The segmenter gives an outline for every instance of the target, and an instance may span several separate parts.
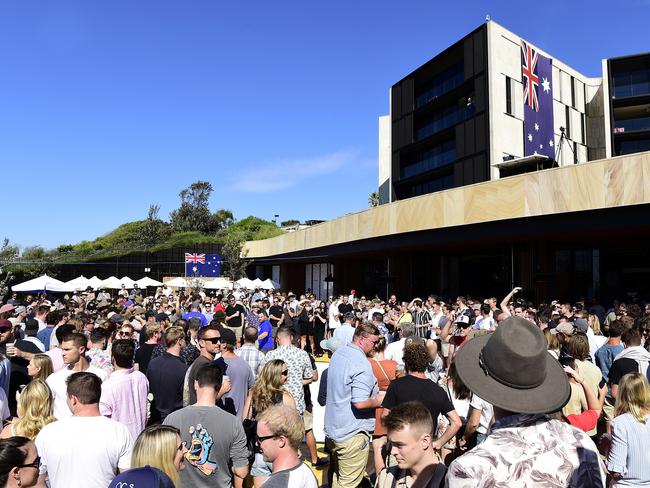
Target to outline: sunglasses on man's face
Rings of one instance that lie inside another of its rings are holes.
[[[213,344],[217,344],[221,342],[221,337],[215,337],[213,338],[204,338],[203,340],[207,342],[209,342]]]
[[[40,456],[37,456],[33,462],[16,466],[16,467],[21,468],[25,468],[29,467],[36,468],[36,469],[40,468],[41,460]]]
[[[128,337],[131,336],[131,332],[127,331],[120,331],[119,334],[124,337]]]
[[[275,438],[278,436],[274,434],[273,435],[263,436],[256,435],[256,443],[259,445],[261,445],[261,443],[269,439]]]

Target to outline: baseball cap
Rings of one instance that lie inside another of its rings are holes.
[[[19,314],[25,311],[26,309],[26,307],[21,305],[15,308],[15,313]]]
[[[164,473],[160,470],[149,466],[131,469],[120,474],[111,482],[108,488],[119,488],[123,487],[136,488],[175,488],[172,480]]]
[[[573,335],[575,331],[573,324],[566,322],[558,325],[553,330],[552,328],[551,333],[555,335],[559,333],[561,333],[565,335]]]
[[[10,304],[5,304],[0,307],[0,313],[3,313],[8,312],[14,310],[14,305]]]
[[[575,326],[580,332],[585,333],[587,332],[589,328],[588,321],[583,318],[578,318],[574,320],[574,324]]]
[[[5,319],[0,319],[0,329],[9,329],[13,328],[13,326],[11,322],[9,320]]]
[[[331,338],[324,340],[321,341],[320,344],[321,349],[327,350],[332,352],[333,353],[334,352],[343,345],[342,341],[334,337],[331,337]]]
[[[454,323],[458,324],[462,327],[470,326],[469,325],[469,318],[466,314],[462,314],[458,316],[457,316]]]

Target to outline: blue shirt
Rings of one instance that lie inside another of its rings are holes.
[[[624,350],[623,344],[615,345],[604,344],[596,351],[595,356],[596,365],[600,368],[603,376],[606,382],[609,382],[609,371],[617,355]]]
[[[48,326],[37,333],[37,339],[41,341],[45,347],[46,351],[50,349],[50,342],[52,333],[54,329],[54,327],[52,327]]]
[[[347,323],[343,323],[342,325],[334,330],[333,337],[341,341],[342,345],[347,345],[351,343],[353,339],[355,328],[350,325],[352,324]]]
[[[328,369],[326,405],[324,422],[326,436],[336,442],[342,442],[361,432],[370,433],[374,431],[375,421],[375,409],[358,410],[351,404],[365,401],[376,396],[379,390],[372,368],[363,351],[356,344],[350,344],[338,349],[333,356]]]
[[[259,350],[264,351],[273,348],[274,344],[272,333],[272,326],[269,320],[266,320],[260,324],[258,328],[258,336],[265,332],[268,333],[266,337],[262,339],[258,340]]]
[[[650,467],[648,449],[650,442],[650,415],[646,415],[646,424],[639,423],[630,413],[617,416],[613,420],[611,426],[612,443],[608,455],[606,465],[609,471],[620,473],[622,477],[618,480],[617,486],[650,486]]]
[[[183,319],[185,320],[189,320],[191,318],[196,317],[200,319],[201,323],[201,327],[204,327],[208,325],[208,321],[206,317],[201,313],[197,311],[193,311],[187,313],[183,315]]]

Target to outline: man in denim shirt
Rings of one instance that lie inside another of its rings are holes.
[[[380,333],[376,326],[371,323],[364,323],[355,330],[352,343],[340,348],[333,356],[328,371],[327,392],[325,416],[325,427],[326,439],[332,458],[330,473],[332,488],[356,488],[361,482],[368,457],[370,436],[374,429],[375,421],[375,409],[381,406],[384,393],[379,393],[378,386],[367,357],[380,337]]]

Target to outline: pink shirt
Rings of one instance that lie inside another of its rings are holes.
[[[53,368],[53,372],[57,372],[64,368],[65,365],[62,356],[62,350],[58,347],[49,350],[44,353],[51,358]]]
[[[135,440],[145,427],[147,419],[147,397],[149,389],[149,384],[146,375],[132,368],[128,370],[115,370],[102,385],[102,392],[100,402],[100,413],[125,425]]]

